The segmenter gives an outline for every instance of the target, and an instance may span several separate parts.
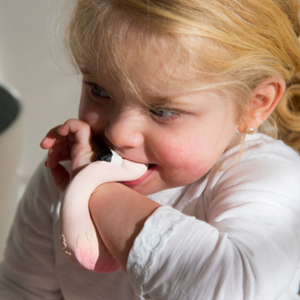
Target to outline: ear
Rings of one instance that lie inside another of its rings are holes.
[[[268,118],[273,111],[280,100],[285,90],[285,82],[283,78],[279,77],[273,77],[264,80],[252,93],[252,95],[248,103],[248,106],[244,117],[240,122],[238,129],[241,132],[246,133],[248,128],[252,128],[255,130]]]

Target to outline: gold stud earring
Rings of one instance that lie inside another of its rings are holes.
[[[251,127],[247,129],[247,134],[251,135],[254,134],[255,131],[254,128]]]

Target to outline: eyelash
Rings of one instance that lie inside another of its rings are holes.
[[[151,107],[150,106],[149,111],[153,119],[165,122],[172,121],[176,120],[179,116],[180,117],[181,112],[180,111],[169,108]],[[167,116],[162,115],[166,112],[167,114]]]
[[[96,100],[99,98],[102,98],[111,99],[111,97],[107,91],[99,85],[95,83],[91,82],[83,81],[83,83],[89,86],[89,93],[92,98]],[[99,90],[97,94],[96,89],[100,89]],[[103,93],[102,95],[100,94]]]

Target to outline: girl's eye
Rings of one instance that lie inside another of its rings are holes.
[[[91,97],[95,99],[95,100],[99,98],[105,98],[110,99],[111,97],[107,91],[99,85],[95,83],[87,81],[83,81],[84,84],[88,87],[88,91]]]
[[[96,84],[90,84],[91,86],[91,90],[92,94],[98,97],[111,98],[109,94],[105,89],[100,86]]]
[[[179,116],[180,113],[177,111],[172,109],[162,108],[150,108],[150,112],[153,116],[155,118],[163,120],[170,120],[175,118]]]

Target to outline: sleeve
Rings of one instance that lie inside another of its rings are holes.
[[[146,222],[142,231],[136,239],[128,259],[128,274],[136,293],[146,299],[167,300],[185,299],[226,300],[274,300],[279,298],[289,286],[295,275],[300,257],[300,165],[298,155],[289,153],[277,153],[267,156],[263,155],[243,161],[217,176],[211,176],[203,196],[207,222],[186,215],[168,206],[159,208]]]
[[[55,260],[53,246],[53,235],[52,231],[53,218],[59,198],[59,193],[52,181],[50,173],[44,166],[40,167],[31,180],[19,204],[13,225],[9,236],[3,261],[0,267],[0,299],[19,300],[62,300],[63,298],[55,274]]]

